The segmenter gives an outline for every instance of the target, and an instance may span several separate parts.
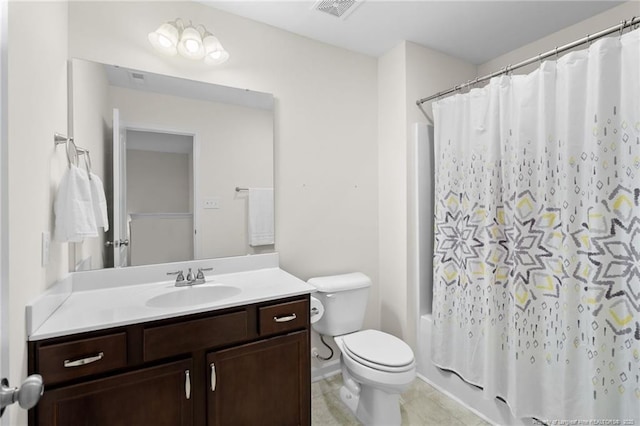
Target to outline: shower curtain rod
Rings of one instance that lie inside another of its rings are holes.
[[[416,105],[420,108],[423,103],[447,95],[476,84],[489,80],[494,77],[504,74],[533,63],[561,53],[585,43],[589,43],[595,40],[619,31],[621,35],[625,28],[640,24],[640,17],[634,17],[627,21],[621,21],[620,24],[616,25],[568,44],[551,50],[513,65],[509,65],[500,70],[484,76],[453,87],[449,89],[421,99],[416,101]]]

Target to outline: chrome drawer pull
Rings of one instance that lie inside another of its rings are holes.
[[[190,399],[191,393],[190,373],[189,370],[185,370],[185,395],[187,400]]]
[[[217,378],[216,377],[216,372],[214,363],[212,363],[210,364],[211,372],[211,391],[215,391],[216,387]]]
[[[292,315],[286,316],[275,316],[273,317],[274,321],[279,323],[292,321],[296,319],[297,317],[295,313],[290,314]]]
[[[65,368],[76,367],[85,365],[99,361],[104,358],[104,354],[105,353],[101,352],[96,355],[72,361],[70,360],[65,360],[63,364]]]

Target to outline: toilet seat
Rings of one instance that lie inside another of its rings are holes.
[[[342,336],[343,348],[343,352],[355,361],[361,364],[374,369],[385,372],[404,372],[414,368],[415,362],[412,350],[406,343],[394,336],[377,330],[365,330]]]

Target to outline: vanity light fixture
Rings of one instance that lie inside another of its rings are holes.
[[[159,26],[156,31],[149,33],[148,38],[153,47],[160,52],[170,56],[174,56],[178,53],[185,58],[196,60],[204,60],[205,64],[210,65],[217,65],[223,63],[229,58],[229,54],[223,47],[219,40],[202,25],[194,26],[191,22],[187,25],[179,18],[174,21],[166,22]]]

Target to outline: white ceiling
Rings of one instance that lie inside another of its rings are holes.
[[[319,41],[376,57],[382,55],[403,40],[411,41],[446,53],[475,64],[480,64],[533,41],[622,3],[617,1],[440,1],[364,0],[345,20],[313,10],[314,0],[296,1],[227,1],[205,0],[201,2],[216,8],[274,26]]]

